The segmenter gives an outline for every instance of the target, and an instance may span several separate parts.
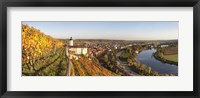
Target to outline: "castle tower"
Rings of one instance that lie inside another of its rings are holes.
[[[69,46],[73,46],[73,41],[72,37],[70,37]]]

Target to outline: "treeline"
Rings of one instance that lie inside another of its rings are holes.
[[[107,69],[115,73],[123,76],[127,76],[129,74],[117,66],[121,63],[117,60],[116,56],[117,54],[120,50],[113,50],[115,51],[106,52],[102,53],[98,58],[102,64],[102,66],[103,66]]]
[[[130,64],[129,68],[133,70],[135,72],[141,75],[148,76],[159,76],[159,73],[158,72],[154,72],[150,69],[152,68],[145,65],[146,64],[142,64],[138,61],[133,62],[135,63]]]

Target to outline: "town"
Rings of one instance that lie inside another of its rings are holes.
[[[136,57],[139,53],[145,50],[158,49],[156,50],[166,49],[167,47],[168,51],[172,48],[174,49],[174,48],[178,49],[178,41],[176,40],[167,40],[157,41],[159,40],[153,41],[139,41],[121,40],[95,39],[75,39],[75,40],[71,38],[63,41],[65,41],[64,47],[65,45],[66,49],[66,53],[68,57],[69,55],[69,60],[73,58],[77,60],[83,56],[87,57],[91,62],[91,59],[96,59],[97,62],[99,66],[102,66],[109,70],[110,70],[115,73],[117,73],[121,75],[137,75],[135,76],[142,75],[160,75],[157,71],[152,72],[152,68],[140,63],[140,62]],[[171,62],[169,63],[178,65],[178,61],[174,62],[173,61],[163,60],[154,52],[155,57],[158,57],[156,58],[161,60],[159,61],[166,63]],[[160,74],[161,75],[176,75],[178,74],[163,73],[165,74]],[[136,66],[141,66],[139,65],[144,66],[140,69]],[[73,66],[73,64],[69,64],[69,66]],[[71,69],[68,69],[69,73]]]

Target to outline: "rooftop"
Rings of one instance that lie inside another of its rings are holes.
[[[88,47],[82,46],[67,46],[70,48],[86,48]]]

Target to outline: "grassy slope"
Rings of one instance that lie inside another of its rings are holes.
[[[164,59],[175,62],[178,62],[178,47],[169,47],[164,49],[164,52],[163,55],[164,53],[163,57]]]
[[[178,54],[173,54],[175,55],[166,55],[162,56],[164,57],[164,59],[171,61],[178,62]]]

